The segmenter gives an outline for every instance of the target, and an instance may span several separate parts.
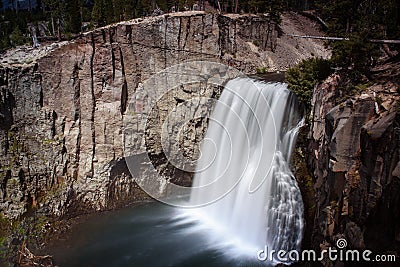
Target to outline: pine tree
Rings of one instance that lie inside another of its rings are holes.
[[[18,26],[17,26],[13,31],[10,36],[10,42],[13,47],[25,44],[25,40],[26,41],[21,31]]]
[[[105,11],[106,7],[105,6],[105,0],[95,0],[95,2],[92,13],[92,18],[94,22],[97,26],[103,26],[107,24],[107,21]]]
[[[113,3],[113,8],[114,16],[116,21],[120,21],[124,20],[125,16],[125,0],[114,0]]]
[[[102,2],[98,0],[97,2],[96,0],[92,10],[92,21],[96,26],[100,24],[102,19],[102,15],[101,12],[102,8],[100,7],[101,3]]]
[[[395,38],[399,37],[399,2],[395,0],[333,0],[325,1],[319,0],[316,4],[321,15],[328,23],[328,31],[329,35],[337,37],[346,37],[350,40],[339,42],[331,42],[332,50],[332,59],[336,65],[347,69],[349,68],[361,73],[368,74],[370,68],[379,51],[379,46],[370,42],[369,39]]]
[[[92,21],[98,26],[102,26],[107,25],[107,24],[112,22],[113,18],[113,14],[110,14],[110,9],[112,9],[112,4],[111,0],[96,0],[93,7],[92,14]]]
[[[248,3],[248,8],[250,12],[255,13],[266,13],[270,16],[272,20],[278,23],[281,21],[280,17],[284,9],[285,4],[283,0],[249,0]]]
[[[110,24],[115,22],[116,20],[114,14],[114,8],[113,1],[111,0],[103,0],[104,2],[104,6],[103,4],[104,10],[104,12],[106,24]]]
[[[78,33],[81,31],[81,27],[82,21],[80,9],[80,1],[78,0],[69,0],[68,5],[69,28],[69,32],[70,31],[73,33]]]
[[[124,0],[124,18],[125,20],[129,20],[134,18],[136,17],[135,14],[136,5],[135,1],[129,0]]]
[[[62,26],[66,12],[66,2],[62,0],[43,0],[43,5],[45,6],[45,10],[49,13],[50,13],[51,22],[53,35],[57,35],[58,39],[61,40]]]

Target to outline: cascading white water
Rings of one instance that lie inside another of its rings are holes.
[[[210,202],[194,210],[200,220],[212,225],[222,231],[225,236],[233,241],[235,246],[245,253],[252,253],[267,246],[272,250],[299,250],[303,231],[303,204],[299,188],[288,164],[301,122],[297,109],[297,103],[295,98],[283,83],[266,83],[245,78],[238,78],[228,82],[211,116],[207,133],[201,147],[201,155],[192,187],[203,187],[210,186],[210,190],[200,193],[193,191],[190,197],[190,202],[194,206]]]
[[[206,136],[201,148],[201,153],[193,186],[203,190],[193,190],[188,204],[187,194],[173,195],[183,207],[179,209],[157,203],[151,203],[112,213],[106,216],[92,218],[90,223],[81,223],[80,230],[71,236],[75,241],[67,246],[62,241],[55,253],[57,259],[69,266],[150,266],[154,267],[175,266],[206,266],[211,267],[230,266],[261,266],[277,264],[280,260],[261,262],[257,260],[257,252],[267,246],[269,250],[299,250],[303,227],[303,205],[298,187],[288,165],[295,141],[298,128],[301,124],[296,105],[296,100],[283,83],[265,83],[242,78],[229,81],[212,115]],[[141,167],[135,162],[134,167]]]

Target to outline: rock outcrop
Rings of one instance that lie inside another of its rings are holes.
[[[126,118],[135,119],[135,111],[143,109],[140,102],[135,102],[134,110],[129,110],[130,103],[145,81],[160,71],[179,63],[197,60],[218,62],[246,73],[253,73],[260,67],[270,70],[285,70],[303,58],[314,56],[325,57],[329,54],[318,41],[292,39],[281,32],[298,33],[300,29],[292,29],[290,25],[295,25],[302,18],[302,23],[312,26],[312,22],[295,14],[285,14],[281,29],[266,16],[244,15],[220,15],[201,12],[185,12],[123,22],[88,32],[75,40],[32,49],[16,49],[3,54],[0,70],[0,182],[0,210],[8,218],[17,218],[34,210],[46,214],[61,216],[89,210],[106,209],[148,197],[133,180],[124,158],[124,134]],[[170,90],[168,94],[159,99],[146,128],[136,128],[145,141],[148,151],[130,153],[140,161],[148,155],[152,161],[138,165],[134,171],[138,171],[152,163],[165,176],[174,177],[174,182],[187,185],[192,174],[170,166],[161,148],[160,131],[167,114],[185,100],[197,97],[217,98],[223,87],[210,84],[206,78],[202,85],[197,87],[183,86]],[[183,151],[189,158],[197,155],[196,146],[202,139],[207,123],[201,119],[189,121],[180,142]],[[230,78],[221,68],[216,74],[222,80]],[[155,95],[156,89],[146,88],[148,96]]]
[[[309,135],[310,140],[309,149],[309,164],[315,178],[315,213],[314,230],[312,241],[315,248],[335,247],[335,242],[340,238],[345,238],[348,243],[348,247],[354,249],[369,249],[376,253],[397,254],[400,247],[400,217],[400,172],[400,114],[399,63],[387,63],[375,70],[375,78],[373,83],[356,86],[357,91],[355,95],[347,98],[341,87],[341,77],[337,75],[332,76],[314,89],[311,129]],[[327,261],[323,265],[331,266],[331,262]]]

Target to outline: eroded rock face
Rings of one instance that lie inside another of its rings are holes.
[[[360,249],[368,248],[375,252],[392,252],[399,251],[400,182],[398,168],[400,161],[400,93],[397,82],[399,74],[393,74],[392,77],[384,78],[352,97],[338,103],[338,99],[343,98],[339,86],[340,77],[336,75],[330,77],[324,82],[316,87],[314,91],[311,129],[309,135],[311,142],[309,147],[310,159],[310,166],[315,177],[316,209],[314,225],[313,243],[316,248],[334,246],[337,239],[346,238],[349,248]],[[394,69],[398,68],[396,64],[388,68]],[[330,266],[330,262],[325,262],[325,266]]]
[[[292,40],[291,49],[282,50],[279,45],[289,37],[279,38],[277,25],[264,16],[244,15],[219,15],[200,12],[184,12],[119,23],[90,32],[71,42],[65,42],[32,50],[19,49],[7,52],[2,58],[0,70],[0,154],[0,209],[6,217],[15,218],[34,209],[46,214],[61,215],[111,208],[148,197],[131,178],[146,179],[145,170],[150,164],[155,165],[161,174],[179,184],[189,185],[192,174],[171,167],[161,149],[160,129],[168,113],[184,101],[196,97],[218,98],[222,88],[206,81],[198,87],[184,86],[178,87],[159,99],[146,128],[138,127],[134,129],[140,135],[130,148],[130,155],[141,164],[129,171],[124,158],[124,133],[127,117],[131,118],[130,125],[134,125],[139,115],[130,112],[129,107],[131,101],[146,80],[156,73],[178,63],[196,60],[219,62],[247,73],[254,73],[258,67],[264,67],[268,70],[284,70],[303,58],[313,55],[328,56],[321,44],[306,45],[301,39],[300,54],[296,47],[296,41]],[[208,124],[205,120],[197,119],[188,122],[181,133],[180,142],[181,150],[188,158],[197,158],[199,145]],[[232,78],[221,70],[214,74],[223,80]],[[187,114],[174,116],[176,120],[195,113],[191,109]],[[158,90],[147,88],[146,94],[151,97]],[[143,108],[136,102],[135,110]],[[148,150],[140,151],[144,144]],[[285,23],[284,29],[290,29]]]

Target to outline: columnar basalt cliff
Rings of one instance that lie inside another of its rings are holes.
[[[302,33],[294,26],[299,17],[293,14],[286,14],[281,29],[266,16],[244,15],[221,15],[198,12],[185,12],[129,21],[104,27],[85,34],[75,40],[29,50],[18,49],[4,53],[0,69],[0,86],[1,90],[0,105],[0,209],[6,217],[15,218],[33,210],[58,216],[88,210],[97,210],[110,208],[147,197],[132,179],[124,160],[123,124],[129,102],[143,82],[157,72],[173,65],[187,61],[204,60],[219,62],[236,68],[246,73],[254,73],[261,67],[270,70],[285,70],[303,58],[314,56],[325,57],[329,54],[318,41],[294,40],[280,33]],[[190,174],[171,171],[162,152],[159,137],[155,128],[160,128],[166,112],[184,100],[201,95],[217,99],[222,87],[204,84],[198,89],[178,88],[172,92],[174,101],[160,99],[155,119],[150,120],[149,130],[145,133],[151,159],[164,174],[174,176],[177,181],[183,184],[190,182]],[[185,136],[182,140],[183,151],[190,156],[197,156],[193,145],[200,142],[207,124],[203,121],[193,121],[187,127]],[[302,17],[303,23],[313,24]]]
[[[398,254],[400,246],[400,200],[399,196],[400,184],[400,91],[399,86],[400,76],[398,63],[385,63],[374,70],[374,82],[357,86],[355,95],[348,97],[343,89],[341,77],[335,74],[314,89],[311,129],[309,135],[310,141],[308,150],[310,167],[315,177],[315,217],[312,243],[315,248],[322,249],[333,246],[339,238],[345,238],[348,243],[348,247],[354,249],[369,249],[376,253]],[[330,261],[325,261],[324,266],[332,266]]]

